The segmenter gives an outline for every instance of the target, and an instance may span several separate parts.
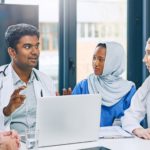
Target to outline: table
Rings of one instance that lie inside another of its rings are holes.
[[[85,143],[71,144],[67,145],[55,146],[43,148],[39,148],[39,150],[77,150],[83,148],[88,148],[96,146],[103,146],[111,149],[112,150],[150,150],[150,140],[144,140],[136,137],[134,138],[130,138],[114,139],[100,139],[96,142],[89,142]],[[22,144],[21,149],[22,150],[26,150],[25,145],[26,144]]]

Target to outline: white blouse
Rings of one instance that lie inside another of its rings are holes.
[[[122,126],[125,130],[131,133],[135,128],[139,128],[143,126],[140,125],[140,123],[144,118],[147,113],[148,128],[149,126],[150,128],[150,75],[144,82],[141,87],[140,87],[132,98],[131,101],[131,106],[125,111],[125,115],[121,118]]]

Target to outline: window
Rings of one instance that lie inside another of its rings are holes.
[[[79,37],[85,37],[85,25],[86,24],[82,23],[80,25],[80,30],[81,36]]]
[[[40,70],[49,76],[52,77],[55,82],[57,88],[58,86],[58,16],[59,12],[58,11],[59,4],[59,0],[50,0],[52,1],[46,0],[28,0],[24,1],[18,0],[5,0],[5,3],[8,4],[24,4],[39,5],[39,22],[40,40],[40,46],[41,52],[39,60],[39,70]]]
[[[91,73],[93,72],[92,67],[92,55],[95,48],[98,42],[102,41],[106,41],[113,40],[122,44],[126,51],[126,28],[127,28],[126,24],[127,20],[126,16],[127,10],[126,5],[127,7],[127,0],[77,0],[77,25],[78,23],[77,30],[77,38],[78,36],[77,43],[77,82],[85,78]],[[126,77],[126,72],[124,75],[125,79]],[[80,27],[80,33],[79,31],[78,27],[79,29]]]
[[[92,24],[90,22],[88,25],[88,37],[92,37]]]
[[[94,27],[95,25],[94,36],[95,38],[99,38],[99,25],[100,24],[96,23],[95,23]]]

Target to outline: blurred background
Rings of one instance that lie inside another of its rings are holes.
[[[126,57],[126,70],[122,76],[126,79],[134,81],[138,88],[148,74],[142,63],[142,58],[144,54],[144,45],[150,33],[148,26],[150,23],[148,16],[150,3],[148,0],[80,0],[28,0],[24,1],[18,0],[0,0],[0,33],[4,33],[4,32],[8,25],[23,22],[32,24],[38,27],[40,32],[40,49],[41,51],[38,68],[53,79],[57,88],[60,90],[64,87],[71,87],[73,88],[76,83],[85,78],[92,72],[92,55],[96,45],[102,41],[115,41],[121,43],[125,49]],[[3,34],[0,35],[0,64],[10,63],[6,53]],[[20,20],[16,18],[21,18]]]

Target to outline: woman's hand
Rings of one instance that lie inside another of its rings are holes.
[[[65,89],[67,88],[63,88],[62,93],[62,95],[71,95],[72,93],[72,89],[71,88]],[[60,93],[58,92],[56,92],[56,96],[60,96]]]
[[[145,139],[150,140],[150,128],[145,129],[143,128],[137,128],[133,130],[133,134],[134,134],[139,137]]]
[[[72,89],[71,88],[65,89],[64,87],[63,91],[63,95],[71,95],[72,93]]]

